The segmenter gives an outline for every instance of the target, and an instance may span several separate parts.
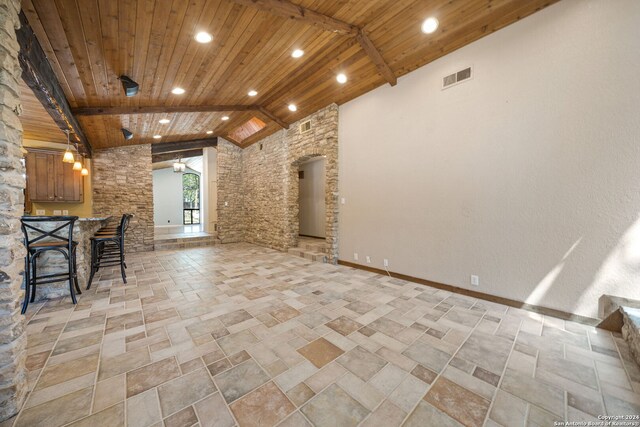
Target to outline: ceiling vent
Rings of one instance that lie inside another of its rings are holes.
[[[445,89],[460,83],[469,79],[472,77],[472,69],[473,68],[469,67],[449,75],[443,78],[442,89]]]
[[[299,126],[299,130],[300,134],[302,134],[312,131],[311,120],[306,120],[308,121],[302,122]]]

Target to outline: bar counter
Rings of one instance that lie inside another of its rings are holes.
[[[84,292],[90,272],[91,251],[90,239],[96,231],[105,225],[111,217],[92,217],[88,218],[80,218],[75,222],[73,232],[73,240],[78,243],[76,256],[77,258],[77,268],[78,282],[81,289]],[[50,251],[42,254],[38,259],[37,264],[38,276],[62,271],[66,271],[67,267],[65,258],[61,254],[54,251]],[[36,301],[40,301],[60,297],[68,298],[70,305],[71,303],[68,280],[60,282],[38,285],[36,289]]]

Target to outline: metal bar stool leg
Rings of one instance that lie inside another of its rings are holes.
[[[91,262],[90,260],[91,268],[90,275],[88,280],[86,290],[90,289],[92,282],[94,276],[96,271],[96,244],[95,240],[91,240]]]
[[[73,254],[73,271],[74,283],[77,295],[78,294],[82,294],[81,290],[78,283],[77,270],[77,262],[76,253],[77,249],[75,248],[74,247]]]
[[[73,304],[77,304],[77,303],[74,286],[74,280],[73,273],[74,275],[73,262],[73,255],[72,253],[68,253],[68,275],[69,287],[72,300]]]
[[[25,288],[25,293],[23,305],[21,313],[24,314],[26,310],[29,303],[29,297],[31,282],[30,271],[29,260],[30,258],[28,253],[25,257],[25,268],[24,272]]]
[[[37,259],[39,255],[39,253],[37,253],[33,255],[31,259],[32,275],[31,279],[32,283],[31,290],[31,297],[30,302],[34,303],[35,299],[36,290],[37,276]]]
[[[122,244],[120,244],[120,265],[121,273],[124,284],[127,284],[127,282],[124,264],[124,248]]]

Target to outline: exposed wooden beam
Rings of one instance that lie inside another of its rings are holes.
[[[19,61],[22,71],[22,78],[61,130],[72,132],[72,137],[78,144],[78,150],[86,157],[91,157],[92,149],[79,123],[73,114],[62,88],[55,75],[53,70],[24,13],[21,11],[19,17],[21,26],[16,32],[18,42],[20,47],[19,56]]]
[[[258,111],[262,113],[265,116],[276,123],[281,127],[285,129],[289,129],[290,125],[279,118],[265,108],[261,106],[259,108],[258,106]]]
[[[156,163],[168,161],[180,158],[184,158],[195,157],[203,155],[203,148],[188,150],[172,152],[161,154],[152,155],[152,163]]]
[[[231,0],[235,3],[256,8],[283,17],[300,20],[317,26],[325,30],[355,37],[365,52],[369,57],[385,80],[392,86],[397,85],[397,78],[378,50],[372,42],[364,30],[356,26],[292,3],[285,0]]]
[[[397,83],[397,78],[378,50],[374,45],[364,30],[360,30],[356,36],[356,39],[375,65],[380,73],[391,86],[395,86]]]
[[[325,30],[346,35],[354,36],[358,34],[358,27],[345,22],[292,3],[284,0],[231,0],[234,2],[241,5],[252,7],[283,17],[302,21],[319,27]]]
[[[189,150],[196,149],[200,149],[208,147],[217,147],[217,137],[213,137],[215,138],[200,139],[181,141],[158,143],[152,144],[151,147],[152,155]]]
[[[174,113],[214,112],[239,111],[243,111],[258,110],[259,107],[255,105],[193,105],[189,106],[129,106],[107,107],[83,107],[73,109],[73,113],[77,115],[89,116],[102,115],[118,115],[141,114]]]

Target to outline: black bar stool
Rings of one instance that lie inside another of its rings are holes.
[[[122,279],[125,284],[127,283],[125,269],[127,268],[125,258],[125,233],[128,228],[129,222],[133,215],[129,214],[123,214],[120,222],[116,229],[105,227],[94,234],[91,239],[91,271],[86,290],[90,288],[94,275],[101,267],[119,265],[121,270]]]
[[[24,315],[29,303],[35,300],[36,285],[65,281],[69,281],[70,294],[73,304],[77,303],[75,293],[82,294],[78,284],[76,269],[76,254],[77,242],[73,241],[73,228],[78,216],[23,216],[21,220],[21,228],[25,238],[24,242],[27,252],[25,259],[25,296],[22,311]],[[46,251],[57,251],[64,256],[68,264],[68,271],[38,276],[37,273],[37,259]],[[51,224],[51,230],[46,230],[41,227],[46,224]]]

